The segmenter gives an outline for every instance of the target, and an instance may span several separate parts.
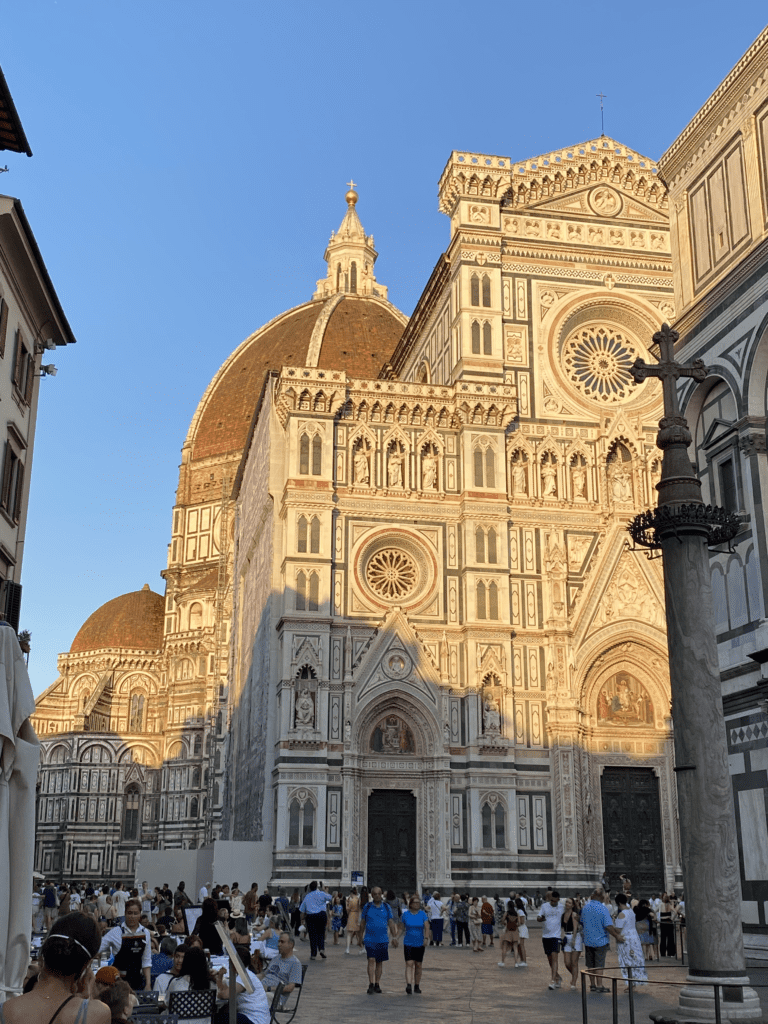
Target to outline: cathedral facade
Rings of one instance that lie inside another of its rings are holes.
[[[138,637],[111,627],[110,608],[60,662],[61,677],[39,701],[36,721],[45,746],[38,831],[38,869],[78,877],[97,855],[66,815],[85,813],[113,828],[110,849],[101,849],[101,873],[130,876],[132,851],[142,846],[191,848],[222,838],[271,842],[274,883],[305,883],[309,873],[346,886],[358,873],[393,888],[585,885],[602,873],[628,873],[642,889],[670,887],[680,878],[660,565],[629,549],[626,522],[652,502],[661,464],[654,437],[662,403],[655,383],[635,384],[628,370],[663,321],[674,317],[666,190],[652,161],[605,137],[521,163],[483,154],[453,153],[439,182],[440,209],[450,218],[450,241],[409,320],[392,305],[373,271],[377,253],[356,212],[357,192],[347,192],[347,213],[324,253],[328,268],[311,301],[286,312],[245,340],[214,377],[195,414],[184,446],[163,597],[144,591],[123,597],[152,605],[154,626]],[[88,770],[84,754],[99,745],[109,766]],[[42,795],[62,786],[51,806]]]

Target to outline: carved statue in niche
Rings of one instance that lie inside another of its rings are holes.
[[[542,497],[551,497],[556,496],[557,491],[556,478],[556,468],[554,463],[551,458],[541,464],[542,490]]]
[[[388,754],[399,754],[412,753],[416,750],[412,732],[404,720],[395,715],[389,715],[374,728],[371,740],[371,748],[374,752]]]
[[[485,734],[499,734],[500,730],[500,713],[497,699],[491,696],[485,699],[483,710],[483,726]]]
[[[295,722],[297,727],[310,727],[314,725],[314,702],[309,690],[305,688],[301,692],[296,702]]]
[[[400,454],[395,447],[389,453],[387,463],[387,474],[388,486],[391,488],[402,488],[402,464]]]
[[[572,480],[573,494],[574,498],[580,498],[584,499],[586,495],[585,491],[586,487],[586,467],[577,461],[572,465]]]
[[[435,488],[436,484],[437,463],[435,457],[429,449],[424,454],[422,460],[422,486],[424,490],[430,490]]]
[[[631,502],[633,497],[631,476],[624,463],[617,462],[612,474],[611,487],[614,500],[624,502]]]
[[[359,447],[355,453],[354,458],[354,477],[355,483],[368,485],[369,481],[369,464],[367,455],[363,447]]]
[[[527,473],[524,461],[521,459],[518,461],[513,461],[511,469],[512,496],[523,496],[527,495]]]
[[[635,726],[654,725],[654,711],[652,702],[646,688],[634,676],[627,672],[619,672],[610,678],[602,687],[597,699],[597,721],[602,724],[618,724]]]

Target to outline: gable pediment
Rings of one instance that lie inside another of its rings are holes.
[[[557,214],[568,217],[584,217],[605,219],[615,221],[643,222],[668,226],[668,216],[655,205],[640,198],[632,193],[628,194],[621,186],[599,181],[589,183],[555,197],[550,196],[530,203],[526,208],[526,215],[530,216],[536,213]]]
[[[357,707],[394,688],[415,690],[431,706],[437,711],[440,682],[439,672],[430,652],[413,629],[404,613],[398,608],[394,608],[386,616],[353,671],[355,687],[355,702]]]

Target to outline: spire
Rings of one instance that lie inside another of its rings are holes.
[[[378,255],[375,250],[373,236],[366,235],[356,210],[358,194],[351,179],[346,195],[347,209],[338,231],[332,234],[324,255],[329,268],[326,278],[319,280],[312,299],[325,299],[340,293],[387,298],[387,288],[377,283],[372,270]]]

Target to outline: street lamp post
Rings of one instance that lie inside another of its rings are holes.
[[[741,886],[731,778],[729,771],[712,601],[708,546],[731,541],[740,526],[737,516],[723,509],[703,505],[701,487],[687,451],[693,439],[678,406],[676,380],[683,375],[702,382],[709,374],[701,359],[686,367],[674,362],[674,346],[679,334],[666,324],[654,337],[661,354],[656,365],[637,360],[630,372],[638,383],[653,375],[661,379],[664,392],[664,418],[660,421],[657,445],[663,452],[662,474],[658,486],[658,506],[635,518],[628,529],[638,545],[661,549],[663,557],[670,676],[689,968],[679,1000],[680,1021],[712,1021],[716,1018],[713,982],[721,986],[722,1020],[761,1019],[760,1002],[746,975],[740,914]]]

